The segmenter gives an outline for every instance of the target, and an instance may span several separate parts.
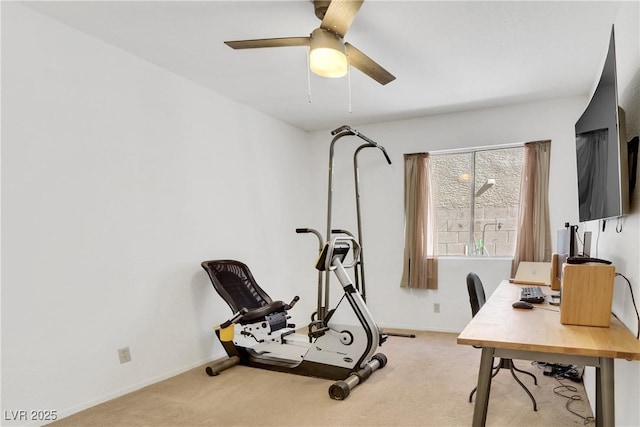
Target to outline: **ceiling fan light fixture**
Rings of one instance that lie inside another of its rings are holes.
[[[348,68],[348,63],[343,42],[338,36],[322,28],[317,28],[312,32],[310,40],[310,51],[309,58],[311,70],[316,74],[325,77],[337,78],[346,75]]]

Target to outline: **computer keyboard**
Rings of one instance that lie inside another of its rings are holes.
[[[543,303],[545,300],[545,296],[543,293],[541,288],[537,286],[530,286],[528,287],[523,287],[521,290],[521,296],[520,300],[525,301],[531,303]]]

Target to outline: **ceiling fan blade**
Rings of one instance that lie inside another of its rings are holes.
[[[358,69],[384,86],[397,78],[366,55],[349,43],[345,43],[346,52],[349,59],[349,64]]]
[[[342,39],[345,36],[364,0],[332,0],[321,23],[320,27],[339,35]]]
[[[289,37],[287,38],[277,38],[261,39],[249,40],[227,41],[223,43],[234,49],[248,49],[257,48],[278,47],[301,46],[309,46],[310,37]]]

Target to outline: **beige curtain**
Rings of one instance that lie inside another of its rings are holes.
[[[516,242],[516,247],[512,269],[512,277],[521,261],[547,262],[551,260],[551,237],[548,196],[549,190],[549,172],[551,141],[538,141],[525,144],[524,151],[523,171],[521,184],[518,232]]]
[[[435,198],[431,176],[431,162],[428,153],[420,153],[418,154],[405,154],[404,158],[405,176],[405,192],[404,196],[405,208],[405,241],[403,274],[401,281],[401,287],[423,289],[437,289],[437,260],[435,256],[436,231],[435,224]]]

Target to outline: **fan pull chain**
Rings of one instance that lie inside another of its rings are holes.
[[[307,71],[308,89],[308,103],[312,103],[311,94],[311,88],[310,69],[310,47],[307,52],[307,57],[306,55],[307,61]]]
[[[351,90],[351,68],[349,59],[350,59],[348,55],[347,56],[347,62],[348,82],[348,111],[350,115],[352,112],[352,105],[351,101],[352,97]]]

